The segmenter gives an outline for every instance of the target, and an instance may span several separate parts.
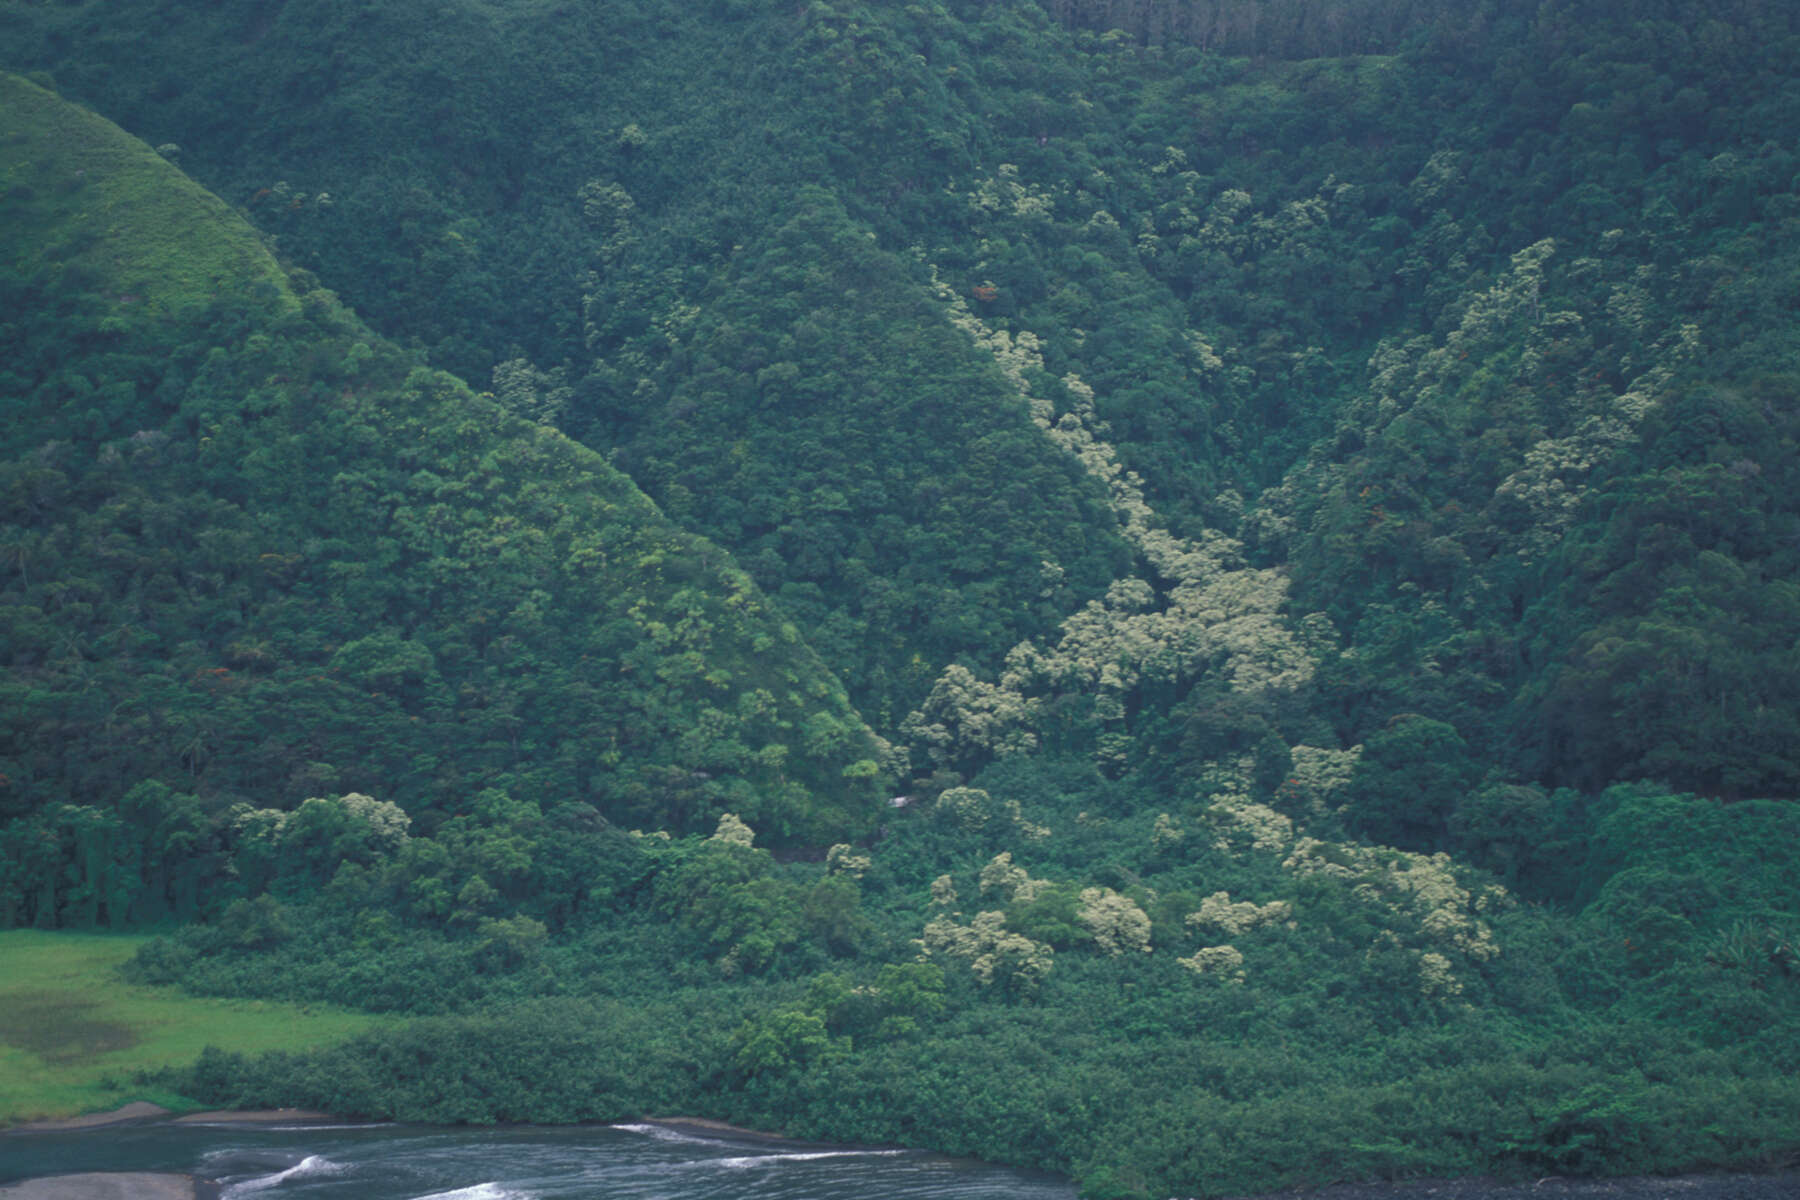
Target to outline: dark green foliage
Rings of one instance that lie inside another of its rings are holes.
[[[1292,0],[1192,3],[441,5],[431,21],[376,5],[0,5],[7,64],[44,68],[230,199],[304,272],[283,276],[241,225],[123,139],[100,172],[13,149],[0,370],[0,922],[85,926],[174,921],[133,969],[205,993],[328,999],[412,1018],[340,1051],[254,1061],[213,1053],[176,1083],[212,1103],[288,1103],[427,1120],[581,1120],[681,1110],[817,1137],[926,1145],[1071,1172],[1092,1196],[1211,1194],[1419,1174],[1610,1174],[1777,1162],[1800,1127],[1795,796],[1800,780],[1796,336],[1800,29],[1792,5],[1560,0],[1537,4]],[[955,710],[944,668],[975,696],[1127,580],[1146,626],[1179,606],[1143,531],[1237,540],[1214,570],[1286,598],[1280,613],[1207,617],[1135,664],[1130,637],[1095,638],[1060,680],[1033,680],[999,732]],[[1290,632],[1307,662],[1291,687],[1248,684],[1214,642]],[[885,748],[913,712],[954,723],[879,814]],[[1085,468],[1035,422],[1018,386],[1099,441]],[[1010,378],[952,317],[951,299],[1035,363]],[[1148,920],[1148,944],[1110,953],[1105,913]],[[197,216],[224,256],[186,255],[177,210]],[[1138,479],[1107,488],[1099,444]],[[123,249],[108,231],[157,203]]]
[[[185,1090],[230,1106],[256,1106],[300,1100],[332,1112],[441,1124],[529,1120],[541,1122],[614,1121],[687,1107],[694,1089],[672,1028],[653,1023],[652,1014],[637,1006],[576,1001],[539,1001],[513,1006],[504,1019],[447,1017],[422,1021],[355,1041],[318,1056],[272,1055],[253,1062],[227,1052],[210,1051],[178,1081]]]
[[[890,727],[920,700],[941,665],[1048,631],[1069,605],[1100,591],[1123,562],[1095,488],[1026,421],[1023,403],[950,325],[914,272],[883,252],[826,192],[805,187],[784,204],[782,226],[746,236],[692,299],[696,310],[636,333],[647,298],[628,295],[616,276],[641,274],[631,263],[607,263],[588,298],[591,349],[606,356],[566,418],[592,444],[615,447],[614,458],[669,512],[732,548],[801,625],[816,649],[844,669],[857,697]],[[1059,567],[1055,584],[1046,579],[1046,562]]]
[[[882,751],[793,627],[716,548],[667,524],[627,479],[544,427],[505,416],[451,378],[410,364],[339,308],[330,293],[236,290],[229,281],[205,309],[141,329],[99,318],[98,297],[117,280],[55,280],[52,273],[11,285],[27,310],[53,294],[75,303],[60,323],[38,322],[20,331],[35,377],[9,398],[8,612],[1,734],[7,829],[5,911],[13,922],[107,924],[169,912],[191,917],[203,891],[214,904],[246,884],[314,891],[351,866],[371,866],[340,811],[306,797],[360,789],[399,805],[436,836],[458,871],[486,869],[495,904],[509,909],[539,895],[553,917],[581,905],[565,843],[540,870],[505,838],[547,841],[544,810],[673,827],[709,826],[725,809],[739,810],[775,841],[816,841],[867,826]],[[299,807],[279,846],[280,865],[254,866],[239,809]],[[61,396],[62,379],[104,392],[119,380],[119,410],[89,423]],[[36,233],[50,258],[83,236],[79,211],[49,220]],[[245,875],[224,896],[214,889],[229,856],[246,849]],[[113,166],[174,184],[174,170],[154,157]],[[55,156],[19,159],[36,178],[67,169]]]
[[[1579,921],[1524,906],[1492,914],[1501,955],[1467,974],[1460,998],[1424,999],[1398,941],[1406,924],[1362,902],[1354,886],[1323,876],[1297,887],[1256,861],[1194,852],[1155,864],[1144,839],[1113,829],[1114,863],[1095,865],[1078,838],[1053,837],[1017,859],[1063,894],[1100,878],[1169,897],[1229,888],[1234,896],[1292,897],[1296,925],[1243,936],[1245,983],[1205,984],[1165,951],[1110,958],[1079,937],[1060,947],[1055,969],[1029,999],[978,986],[962,964],[914,961],[904,939],[920,928],[923,889],[881,883],[882,868],[930,846],[948,861],[984,862],[980,834],[951,835],[924,813],[897,819],[860,888],[873,937],[822,972],[794,973],[807,952],[794,940],[758,973],[745,954],[721,964],[714,936],[759,937],[755,904],[737,906],[744,928],[724,926],[732,890],[759,884],[788,895],[788,921],[797,922],[820,869],[776,864],[758,851],[719,840],[653,841],[654,882],[581,930],[539,947],[534,960],[496,961],[493,925],[446,934],[382,931],[377,915],[331,916],[321,904],[283,914],[295,936],[255,949],[236,938],[241,916],[155,944],[138,959],[143,975],[234,994],[325,997],[431,1016],[316,1055],[248,1060],[217,1053],[168,1082],[211,1104],[310,1103],[353,1114],[426,1120],[617,1119],[650,1111],[679,1111],[780,1127],[801,1137],[912,1144],[1071,1171],[1094,1194],[1212,1193],[1355,1176],[1484,1171],[1511,1177],[1629,1172],[1739,1163],[1791,1144],[1797,1104],[1792,1011],[1800,993],[1793,938],[1765,916],[1794,908],[1774,852],[1753,868],[1749,855],[1781,838],[1786,806],[1728,812],[1706,802],[1642,789],[1606,800],[1593,870],[1607,876]],[[1030,794],[1026,770],[980,779],[998,794]],[[1205,943],[1175,921],[1174,953]],[[1050,902],[1018,908],[1023,927],[1034,926]],[[1033,808],[1059,828],[1073,813]],[[976,903],[972,869],[957,885]]]
[[[1038,335],[1049,367],[1087,380],[1119,452],[1177,528],[1243,523],[1262,554],[1292,561],[1301,606],[1330,613],[1355,654],[1323,672],[1347,742],[1410,710],[1447,722],[1510,776],[1594,789],[1623,774],[1738,796],[1789,787],[1786,670],[1749,674],[1744,665],[1784,651],[1783,564],[1752,543],[1713,546],[1743,572],[1685,566],[1658,548],[1613,590],[1631,611],[1595,612],[1587,597],[1638,543],[1627,527],[1599,557],[1588,533],[1648,507],[1623,479],[1679,468],[1699,512],[1782,512],[1780,383],[1795,160],[1765,135],[1795,113],[1792,14],[1782,7],[1611,9],[1596,0],[1539,6],[1353,3],[992,6],[700,11],[645,0],[589,22],[564,9],[451,7],[429,26],[338,5],[181,22],[81,5],[7,7],[21,60],[47,66],[222,190],[371,316],[477,380],[502,363],[495,391],[612,452],[676,519],[725,543],[798,619],[873,721],[890,730],[951,658],[991,663],[1022,636],[1038,636],[1118,570],[1119,550],[1089,487],[1049,461],[1006,394],[931,313],[922,262],[994,324]],[[1698,324],[1712,377],[1773,399],[1727,420],[1647,418],[1642,470],[1616,449],[1546,484],[1596,487],[1548,565],[1517,468],[1537,443],[1567,438],[1668,353],[1679,322]],[[1484,294],[1512,255],[1532,250],[1531,297],[1512,306]],[[1706,674],[1646,656],[1672,640],[1715,664]],[[1047,560],[1065,569],[1059,592],[1033,574]]]
[[[1475,769],[1463,740],[1451,725],[1414,714],[1400,714],[1367,738],[1346,798],[1357,830],[1373,842],[1412,847],[1435,845],[1452,810],[1475,788]]]

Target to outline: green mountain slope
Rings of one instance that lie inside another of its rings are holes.
[[[1234,536],[1256,565],[1290,567],[1289,618],[1323,612],[1340,642],[1299,709],[1331,724],[1328,735],[1285,716],[1275,737],[1352,747],[1407,712],[1451,723],[1482,770],[1552,787],[1651,777],[1728,796],[1793,790],[1792,695],[1765,677],[1648,670],[1630,648],[1660,630],[1714,644],[1713,659],[1746,664],[1785,646],[1784,558],[1781,516],[1740,545],[1716,530],[1671,530],[1694,544],[1661,603],[1596,605],[1565,581],[1607,540],[1611,572],[1666,573],[1622,558],[1657,504],[1644,474],[1685,471],[1702,508],[1779,511],[1791,324],[1795,156],[1775,136],[1797,110],[1794,14],[1787,7],[1563,0],[1535,7],[1311,0],[1212,5],[683,5],[637,0],[597,12],[536,4],[445,4],[425,23],[375,5],[229,3],[199,19],[180,7],[0,4],[13,61],[43,68],[153,142],[180,142],[185,161],[379,325],[493,387],[500,398],[609,452],[675,520],[726,545],[810,632],[867,714],[891,735],[953,662],[996,682],[1020,642],[1058,639],[1060,622],[1143,568],[1090,473],[1072,471],[975,349],[951,333],[941,283],[995,331],[1034,337],[1052,418],[1088,418],[1063,376],[1086,382],[1097,429],[1172,534]],[[1739,574],[1706,582],[1706,615],[1671,616],[1702,552],[1732,559]],[[1179,728],[1135,730],[1138,759],[1178,760]],[[1722,714],[1690,738],[1672,713]],[[1187,695],[1125,697],[1157,715]],[[1660,415],[1699,404],[1680,439]],[[1554,541],[1568,561],[1548,568],[1533,545]],[[1416,823],[1442,841],[1449,812]]]
[[[989,363],[942,321],[925,257],[866,236],[886,208],[928,216],[943,208],[944,164],[891,163],[892,149],[868,146],[869,71],[900,73],[894,98],[878,97],[895,146],[912,147],[956,100],[878,26],[795,14],[756,4],[711,13],[658,1],[609,6],[603,16],[555,6],[450,4],[427,23],[373,5],[238,6],[202,21],[84,6],[53,14],[11,7],[0,16],[19,44],[59,60],[59,82],[151,141],[178,141],[190,170],[249,212],[295,261],[315,270],[382,331],[429,348],[434,364],[484,381],[498,365],[542,375],[536,411],[616,460],[677,521],[726,545],[810,630],[861,706],[891,731],[950,660],[990,658],[1103,590],[1128,556],[1095,488],[1045,444]],[[968,136],[944,132],[944,162],[972,163]],[[157,66],[119,51],[139,37],[160,45]],[[869,179],[848,195],[835,178],[866,171]],[[922,108],[898,102],[922,86]]]
[[[42,278],[75,294],[93,290],[109,302],[110,333],[192,320],[221,290],[285,289],[285,280],[257,234],[215,197],[177,171],[159,168],[145,145],[119,135],[101,118],[20,79],[7,79],[6,185],[9,225],[5,248],[8,279]]]
[[[709,828],[723,810],[738,811],[778,840],[814,841],[868,826],[882,752],[823,665],[721,550],[671,526],[621,474],[551,430],[516,418],[374,337],[319,287],[282,274],[248,227],[140,142],[14,76],[4,82],[5,296],[11,354],[5,397],[6,654],[3,811],[41,823],[10,831],[10,901],[54,924],[44,883],[62,902],[95,882],[85,867],[66,878],[58,840],[83,820],[111,829],[118,854],[141,836],[220,838],[233,804],[284,808],[323,792],[362,791],[399,804],[429,827],[493,789],[545,808],[583,804],[620,823]],[[121,800],[148,781],[192,799],[193,811],[131,811]]]
[[[174,1084],[218,1103],[289,1103],[427,1120],[594,1119],[683,1110],[826,1138],[926,1145],[1069,1171],[1091,1195],[1229,1194],[1354,1176],[1614,1174],[1784,1162],[1798,1128],[1800,556],[1800,154],[1800,9],[1745,0],[1245,0],[1102,3],[445,0],[428,11],[347,0],[222,0],[212,6],[0,3],[0,57],[42,71],[184,165],[308,271],[283,277],[211,200],[155,211],[182,183],[138,144],[107,142],[142,171],[21,178],[5,201],[30,240],[8,278],[7,621],[4,921],[129,922],[223,901],[138,956],[139,975],[217,994],[326,999],[433,1019],[309,1059],[210,1056]],[[787,621],[905,756],[884,754]],[[871,776],[891,762],[907,799],[874,820]],[[204,218],[221,231],[189,255],[162,228]],[[399,350],[342,314],[335,287]],[[422,362],[491,383],[478,397]],[[542,1055],[584,1064],[545,1085]],[[629,837],[600,816],[675,833]]]

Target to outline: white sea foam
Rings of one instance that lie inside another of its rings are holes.
[[[232,1184],[223,1191],[221,1200],[234,1200],[238,1197],[275,1188],[287,1180],[339,1173],[345,1168],[322,1156],[310,1155],[284,1170]]]
[[[822,1151],[780,1153],[724,1158],[711,1161],[713,1165],[736,1169],[763,1166],[784,1162],[807,1161],[832,1158],[883,1157],[904,1154],[904,1150],[826,1150]]]
[[[496,1182],[486,1182],[468,1187],[433,1193],[415,1198],[415,1200],[534,1200],[534,1193],[507,1188]]]
[[[617,1124],[610,1127],[618,1130],[642,1134],[658,1140],[676,1143],[703,1145],[715,1145],[726,1144],[719,1139],[691,1133],[656,1124],[636,1123],[634,1124]]]

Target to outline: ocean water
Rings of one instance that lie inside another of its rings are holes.
[[[156,1122],[63,1133],[0,1134],[0,1184],[38,1175],[85,1171],[172,1171],[208,1177],[221,1183],[224,1200],[652,1200],[1075,1200],[1073,1185],[1053,1177],[913,1151],[780,1143],[668,1126],[448,1128],[389,1125],[188,1125]]]

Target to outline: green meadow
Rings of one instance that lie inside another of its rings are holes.
[[[181,1097],[147,1090],[132,1082],[139,1072],[193,1061],[207,1045],[252,1052],[319,1047],[340,1041],[371,1027],[376,1018],[313,1005],[192,997],[171,988],[133,985],[122,980],[119,969],[146,939],[141,936],[85,935],[16,930],[0,933],[0,1125],[27,1120],[68,1116],[142,1099],[173,1107],[194,1107]]]
[[[282,278],[254,233],[232,217],[228,207],[142,143],[107,135],[111,125],[92,111],[65,102],[25,78],[0,76],[0,192],[9,198],[9,218],[17,222],[10,252],[0,259],[21,278],[103,278],[109,281],[114,332],[203,308],[224,282],[260,284],[274,296],[286,290]]]

